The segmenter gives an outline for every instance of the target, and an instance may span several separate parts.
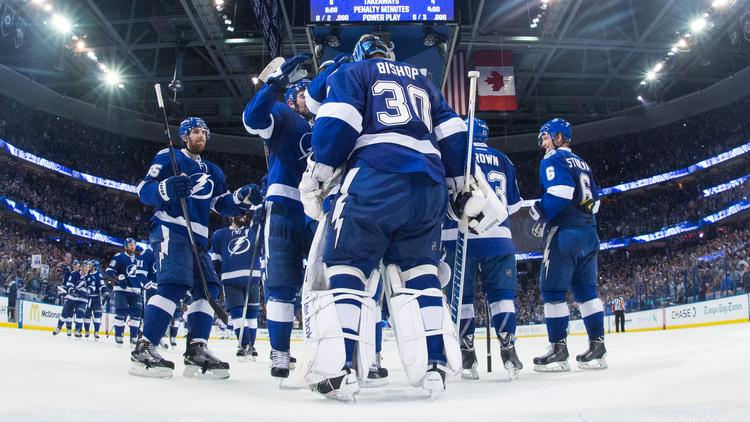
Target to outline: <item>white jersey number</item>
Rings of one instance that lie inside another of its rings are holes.
[[[487,178],[488,182],[492,183],[493,182],[499,182],[495,190],[496,195],[504,199],[506,194],[507,188],[507,179],[504,173],[497,171],[490,171]]]
[[[431,110],[429,95],[426,91],[413,85],[409,85],[406,90],[408,94],[409,105],[407,102],[407,97],[402,86],[394,81],[377,81],[372,88],[372,92],[374,96],[386,95],[390,96],[384,100],[388,111],[382,111],[376,113],[377,118],[380,123],[387,126],[393,126],[404,125],[413,119],[412,109],[426,126],[429,131],[432,131]]]

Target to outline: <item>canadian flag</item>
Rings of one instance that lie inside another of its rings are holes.
[[[480,72],[480,77],[477,82],[479,103],[479,110],[485,111],[490,110],[500,111],[517,110],[517,105],[512,62],[512,52],[508,51],[487,51],[477,51],[474,56],[476,70]]]

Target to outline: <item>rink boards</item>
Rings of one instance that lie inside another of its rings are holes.
[[[744,294],[725,298],[687,304],[625,314],[626,330],[632,332],[677,329],[746,322],[750,321],[750,294]],[[24,300],[18,300],[19,314],[18,322],[8,322],[7,313],[8,299],[0,296],[0,327],[4,327],[35,330],[52,331],[56,325],[63,306]],[[546,337],[546,328],[543,324],[517,326],[517,337]],[[569,334],[574,335],[585,335],[585,328],[582,320],[572,320],[569,326]],[[100,333],[104,335],[107,325],[111,331],[114,314],[104,314]],[[615,332],[614,315],[608,315],[605,322],[608,332]],[[392,330],[385,329],[383,339],[394,340]],[[293,330],[293,340],[302,341],[301,330]],[[267,330],[259,329],[258,338],[267,340]],[[482,328],[478,328],[476,334],[477,338],[484,338],[486,331]],[[219,329],[214,325],[211,336],[219,338]],[[181,333],[185,329],[181,327]]]

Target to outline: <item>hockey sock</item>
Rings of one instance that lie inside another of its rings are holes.
[[[210,305],[208,300],[203,297],[202,290],[198,290],[193,301],[188,307],[187,313],[188,331],[192,342],[196,342],[200,341],[204,342],[208,341],[213,323],[214,319],[214,312]],[[209,292],[213,298],[218,297],[219,286],[212,283],[209,287]]]
[[[493,326],[497,335],[504,332],[508,333],[515,334],[516,330],[516,316],[514,303],[515,289],[499,289],[488,292],[488,299],[490,302],[490,310]]]
[[[84,323],[83,327],[86,333],[89,333],[90,331],[91,324],[91,320],[87,320],[89,319],[85,320],[84,319]]]
[[[93,321],[94,331],[98,333],[100,329],[101,323],[101,316],[97,317],[95,317]],[[88,329],[87,330],[88,332]]]
[[[336,309],[343,332],[357,337],[360,320],[361,310],[361,302],[351,299],[344,299],[335,302]],[[349,274],[335,274],[330,277],[330,285],[331,289],[346,289],[364,291],[365,286],[362,280],[358,276]],[[346,357],[345,361],[347,366],[352,366],[354,349],[356,345],[356,341],[348,338],[344,338]],[[340,294],[334,294],[335,297]]]
[[[598,297],[595,285],[580,285],[573,288],[573,295],[579,305],[579,310],[583,319],[586,330],[590,339],[593,339],[604,336],[604,320],[603,303]]]
[[[171,321],[178,304],[188,290],[187,286],[172,284],[160,283],[157,288],[157,293],[149,299],[145,311],[143,327],[143,335],[147,340],[153,344],[158,345],[162,337]]]
[[[126,319],[122,316],[117,315],[113,323],[115,335],[116,338],[122,338],[124,333],[125,320]]]
[[[239,306],[230,309],[231,320],[232,324],[231,325],[236,336],[239,341],[240,337],[240,332],[242,328],[242,346],[250,344],[251,340],[249,325],[249,319],[246,317],[243,325],[242,312],[244,307]],[[249,307],[246,315],[250,313]]]
[[[58,319],[57,325],[57,329],[60,331],[65,323],[65,321],[63,319]]]
[[[257,335],[258,323],[258,319],[260,312],[259,306],[249,306],[247,314],[247,322],[249,334],[249,344],[254,345]]]
[[[170,331],[169,336],[170,334],[170,338],[176,338],[178,333],[179,327],[179,321],[174,321],[169,329]]]
[[[290,340],[292,329],[292,323],[294,319],[294,306],[293,302],[296,294],[296,289],[291,287],[267,287],[268,298],[266,307],[267,319],[267,325],[269,333],[271,348],[278,351],[290,351]]]
[[[128,322],[129,328],[129,335],[131,339],[133,339],[137,338],[139,334],[140,318],[134,318],[132,316]]]
[[[461,318],[460,323],[460,328],[459,332],[461,337],[468,335],[473,335],[475,332],[475,325],[476,327],[475,319],[474,306],[472,302],[467,304],[462,304]]]
[[[443,298],[434,296],[421,296],[416,299],[421,311],[424,327],[426,331],[439,330],[442,328],[443,307]],[[444,349],[443,333],[427,336],[426,340],[427,344],[429,362],[437,362],[444,365],[447,361]],[[407,288],[419,290],[434,289],[440,289],[440,282],[436,275],[424,274],[409,280],[405,283]]]
[[[375,326],[375,349],[376,353],[380,353],[382,349],[382,341],[383,321],[378,321]]]

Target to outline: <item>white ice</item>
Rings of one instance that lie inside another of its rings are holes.
[[[280,390],[269,374],[268,341],[259,341],[260,361],[239,363],[234,359],[235,343],[224,339],[209,343],[219,357],[231,362],[231,379],[224,381],[183,378],[180,351],[165,351],[164,356],[176,362],[175,376],[170,380],[137,378],[128,374],[129,348],[117,348],[110,340],[77,340],[44,332],[0,328],[0,421],[81,421],[162,420],[183,421],[204,420],[361,422],[366,421],[487,421],[534,420],[555,421],[750,421],[748,389],[750,378],[750,326],[746,323],[726,326],[613,335],[607,336],[609,370],[587,372],[574,368],[570,373],[548,374],[532,372],[532,357],[545,352],[545,338],[520,338],[516,344],[525,367],[517,381],[507,382],[504,371],[499,371],[499,347],[493,342],[495,373],[485,373],[484,341],[476,341],[481,367],[479,381],[452,380],[444,393],[431,402],[424,393],[407,385],[393,343],[384,343],[384,365],[391,371],[391,384],[381,388],[362,391],[356,404],[342,404],[315,395],[306,388]],[[586,338],[577,336],[568,339],[572,356],[586,348]],[[310,349],[302,343],[292,344],[293,354],[304,361]]]

